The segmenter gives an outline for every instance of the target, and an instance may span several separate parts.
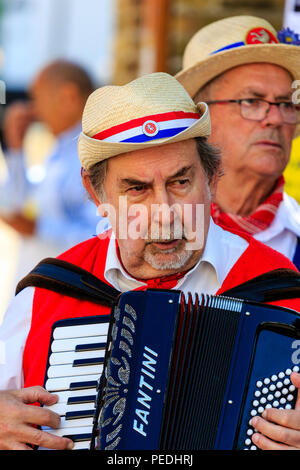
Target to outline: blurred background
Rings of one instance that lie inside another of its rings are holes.
[[[60,59],[76,62],[88,73],[95,87],[109,84],[120,85],[132,80],[141,75],[157,71],[164,71],[174,74],[181,69],[181,59],[185,45],[199,28],[213,21],[229,16],[244,14],[260,16],[270,21],[278,30],[285,26],[300,32],[300,1],[296,0],[107,0],[0,0],[0,184],[8,178],[8,160],[5,156],[7,148],[4,131],[4,117],[8,106],[16,102],[27,100],[30,87],[40,71],[51,62]],[[1,213],[5,214],[6,208],[4,198],[0,205],[0,320],[14,291],[16,282],[32,268],[41,258],[58,254],[45,244],[40,248],[35,238],[28,234],[34,242],[26,245],[26,236],[14,228]],[[56,144],[57,136],[40,120],[33,120],[26,128],[22,151],[26,176],[34,182],[43,178],[43,170],[46,166],[49,154]],[[290,163],[285,174],[287,191],[300,202],[300,140],[295,138]],[[22,212],[33,217],[35,213],[34,201],[29,203],[24,195]],[[49,198],[49,211],[52,203]]]

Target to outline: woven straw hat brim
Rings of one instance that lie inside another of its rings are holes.
[[[211,132],[211,126],[208,106],[204,103],[199,103],[197,106],[202,116],[192,125],[183,131],[172,137],[154,140],[141,143],[115,143],[93,139],[82,132],[79,137],[78,144],[78,151],[81,165],[86,171],[95,164],[108,158],[129,152],[177,142],[186,140],[197,137],[209,137]]]
[[[219,52],[204,59],[180,71],[175,77],[184,87],[191,97],[194,98],[198,91],[211,80],[226,71],[237,66],[253,63],[262,63],[262,62],[274,64],[282,67],[290,72],[294,80],[300,77],[300,46],[296,46],[281,44],[258,44],[254,45],[249,45]]]

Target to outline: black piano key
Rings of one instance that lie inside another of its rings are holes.
[[[96,395],[85,395],[87,396],[77,397],[69,397],[67,403],[69,405],[76,405],[82,403],[91,403],[95,402],[96,398]]]
[[[77,359],[73,361],[73,367],[88,366],[104,364],[104,359],[103,357],[101,358],[95,358],[81,359]]]
[[[65,419],[68,420],[86,418],[93,417],[95,413],[96,410],[94,409],[90,410],[84,410],[78,411],[66,412]]]
[[[105,349],[106,347],[106,343],[93,343],[91,344],[82,344],[76,345],[75,350],[75,352],[79,352],[86,351],[94,350]]]
[[[85,381],[83,382],[76,382],[70,383],[69,389],[72,390],[78,390],[88,388],[96,388],[98,384],[98,382],[96,381]]]
[[[92,433],[88,433],[84,434],[73,434],[64,435],[63,437],[71,439],[73,442],[77,442],[91,440],[92,436]]]
[[[89,396],[85,396],[69,397],[67,403],[67,404],[71,405],[72,404],[78,404],[95,402],[96,398],[96,395],[87,395]]]

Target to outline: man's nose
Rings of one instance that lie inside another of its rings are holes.
[[[265,117],[261,122],[262,126],[264,127],[273,126],[271,127],[276,127],[280,126],[284,124],[283,118],[278,105],[274,104],[270,104],[269,110],[268,111]]]
[[[151,206],[152,220],[157,223],[164,225],[166,223],[172,223],[174,219],[174,214],[171,208],[172,204],[172,199],[168,193],[167,189],[161,189],[155,193],[155,195],[153,198]]]

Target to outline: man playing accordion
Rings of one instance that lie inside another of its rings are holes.
[[[214,224],[210,216],[210,208],[221,172],[219,152],[206,142],[210,132],[210,118],[206,103],[195,104],[175,78],[163,73],[157,73],[139,78],[124,86],[109,86],[96,90],[88,99],[83,116],[83,129],[79,139],[79,155],[82,167],[83,184],[103,216],[108,216],[112,228],[74,247],[60,256],[59,260],[69,262],[91,273],[106,284],[121,292],[151,288],[178,289],[186,293],[200,292],[217,295],[257,276],[278,268],[285,268],[296,272],[296,268],[286,257],[248,236],[227,231]],[[5,345],[6,359],[0,367],[0,449],[28,449],[36,445],[53,449],[70,449],[74,443],[68,438],[41,430],[36,426],[59,427],[60,416],[50,408],[59,398],[43,388],[52,325],[58,320],[88,316],[97,316],[110,313],[109,307],[97,305],[86,299],[80,299],[47,289],[38,284],[20,289],[7,311],[0,330],[0,339]],[[272,449],[300,449],[300,415],[298,398],[295,409],[286,410],[270,409],[254,424],[257,431],[252,438],[255,443],[261,432]],[[278,305],[300,311],[300,300],[296,298],[274,302]],[[296,388],[300,388],[300,376],[293,371],[290,378]],[[29,406],[37,402],[47,407]]]

